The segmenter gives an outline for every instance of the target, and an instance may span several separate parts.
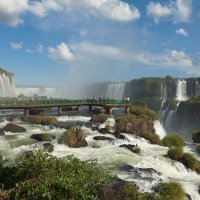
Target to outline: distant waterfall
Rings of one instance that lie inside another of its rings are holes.
[[[4,74],[0,74],[0,97],[14,97],[15,95],[15,89],[14,78],[13,80],[8,76],[7,76],[3,73]]]
[[[188,99],[187,96],[186,90],[187,86],[187,84],[186,80],[178,80],[177,87],[176,96],[176,100],[179,101],[186,101]]]
[[[167,87],[165,83],[162,83],[161,86],[161,99],[165,101],[167,98]]]
[[[123,99],[124,95],[125,83],[112,83],[108,85],[106,93],[106,97],[113,99],[119,99],[117,100]]]
[[[200,96],[200,86],[199,81],[196,81],[196,96]]]

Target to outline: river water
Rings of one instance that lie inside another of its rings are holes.
[[[173,181],[179,182],[185,189],[186,193],[190,195],[192,200],[199,200],[200,196],[198,192],[198,188],[200,183],[200,176],[194,172],[185,168],[180,162],[173,161],[165,156],[167,154],[168,148],[151,144],[147,141],[145,139],[128,134],[123,135],[127,138],[124,140],[116,139],[112,134],[104,134],[114,140],[108,141],[97,141],[93,139],[94,136],[103,135],[97,131],[93,131],[89,128],[83,125],[82,128],[86,135],[86,139],[88,143],[88,147],[78,148],[70,148],[62,144],[58,144],[56,139],[52,141],[54,148],[53,155],[59,157],[64,157],[72,154],[82,160],[96,159],[98,163],[104,167],[109,169],[120,178],[129,181],[136,183],[141,191],[146,191],[150,192],[153,187],[160,182]],[[27,132],[25,133],[14,133],[6,132],[6,136],[0,136],[0,153],[6,158],[14,159],[16,155],[23,152],[41,148],[44,142],[37,142],[29,137],[33,134],[44,133],[49,133],[54,135],[58,138],[67,129],[48,126],[36,125],[25,123],[19,120],[14,122],[16,124],[26,128]],[[89,122],[90,118],[89,116],[82,116],[62,116],[57,118],[61,124],[73,124],[77,122],[81,122],[85,123]],[[140,155],[134,153],[124,148],[118,147],[122,144],[134,144],[141,148],[141,152]],[[157,134],[159,134],[161,138],[165,136],[165,131],[159,121],[156,121],[154,125]],[[195,144],[186,144],[185,151],[193,154],[196,158],[200,160],[200,158],[195,152]],[[108,123],[114,130],[115,126],[115,121],[113,117],[110,117],[105,123],[100,125],[101,129]],[[0,128],[5,126],[9,121],[3,120],[0,124]]]

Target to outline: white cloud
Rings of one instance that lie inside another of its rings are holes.
[[[140,18],[140,14],[139,10],[135,7],[131,6],[127,3],[120,0],[81,0],[77,1],[71,0],[43,0],[40,2],[32,2],[30,6],[30,11],[34,14],[40,17],[45,17],[48,13],[50,11],[61,11],[65,12],[72,11],[76,11],[83,14],[84,15],[101,15],[105,17],[113,20],[122,21],[126,21],[135,20],[139,18]]]
[[[23,48],[23,42],[11,42],[10,44],[12,49],[14,50],[18,50]]]
[[[23,21],[20,16],[28,9],[28,0],[0,0],[0,22],[4,24],[11,25],[9,26],[14,26],[14,27],[18,25],[23,23]]]
[[[183,35],[181,36],[187,37],[188,35],[187,31],[185,29],[181,28],[179,29],[177,29],[176,32],[177,35]]]
[[[167,3],[168,4],[162,5],[161,3],[157,2],[153,2],[151,1],[147,6],[147,15],[155,19],[153,20],[157,23],[159,22],[161,18],[168,17],[175,23],[180,22],[188,22],[190,21],[190,17],[192,13],[192,0],[172,0]]]
[[[35,50],[36,52],[41,54],[42,53],[44,52],[44,48],[42,44],[39,44],[35,46]]]
[[[56,48],[50,47],[48,49],[48,55],[51,59],[60,63],[62,63],[68,61],[74,60],[75,58],[74,54],[73,54],[67,45],[68,44],[66,44],[62,42],[61,44],[57,45],[57,47]]]

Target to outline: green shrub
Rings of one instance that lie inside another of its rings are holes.
[[[78,159],[71,156],[64,158],[57,158],[45,153],[39,151],[28,156],[24,155],[17,158],[16,163],[16,178],[11,181],[13,182],[17,181],[16,187],[12,188],[10,195],[9,200],[50,200],[57,199],[62,200],[66,199],[73,200],[77,199],[84,200],[96,199],[98,195],[98,187],[104,184],[110,183],[112,179],[111,175],[108,171],[103,169],[98,166],[96,162],[92,161],[81,161]]]
[[[170,183],[162,183],[155,188],[156,193],[158,193],[160,197],[159,199],[162,200],[184,200],[186,195],[181,185],[178,183],[172,182],[168,182]]]
[[[106,124],[105,127],[106,130],[109,131],[111,130],[111,126],[108,124]]]
[[[192,156],[192,155],[188,153],[184,153],[182,157],[181,162],[188,168],[192,169],[193,170],[197,170],[198,172],[199,166],[199,161]]]
[[[158,119],[158,117],[155,112],[147,108],[139,106],[132,106],[130,109],[130,114],[136,115],[138,117],[152,120],[153,121]]]
[[[92,121],[95,122],[103,123],[108,119],[108,115],[106,114],[101,113],[101,114],[96,115],[92,115]]]
[[[93,113],[98,114],[102,114],[104,111],[102,107],[95,107],[92,111]]]
[[[157,134],[150,132],[145,132],[140,136],[146,139],[147,140],[149,140],[151,144],[154,144],[161,145],[161,141],[159,136]]]
[[[199,155],[200,155],[200,145],[197,145],[196,150]]]
[[[170,158],[176,160],[180,160],[182,158],[183,154],[183,148],[181,147],[172,147],[174,148],[170,148],[168,151],[168,153],[167,153]]]
[[[56,117],[52,116],[45,116],[36,115],[32,116],[29,116],[27,120],[31,122],[36,124],[49,125],[57,126],[58,125],[58,121]]]
[[[171,134],[173,135],[168,135],[164,137],[162,141],[163,145],[169,147],[169,148],[176,147],[183,147],[184,145],[184,140],[181,138],[182,137],[176,134]]]

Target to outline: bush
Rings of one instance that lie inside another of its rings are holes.
[[[199,161],[192,156],[192,155],[188,153],[184,153],[182,158],[181,161],[186,167],[196,171],[198,171],[199,167],[200,169],[199,162]]]
[[[200,154],[200,145],[197,145],[196,150],[198,154],[199,156]]]
[[[175,147],[183,147],[184,145],[184,140],[181,138],[182,137],[176,134],[172,134],[174,135],[169,135],[164,137],[162,141],[162,143],[165,147],[166,146],[170,148]]]
[[[172,147],[174,148],[170,148],[168,151],[168,153],[167,153],[170,158],[176,160],[180,160],[182,158],[183,154],[183,148],[181,147]]]
[[[132,106],[130,109],[130,114],[136,115],[138,117],[152,120],[153,121],[158,119],[158,117],[155,112],[147,108],[139,106]]]
[[[92,117],[92,121],[95,122],[103,123],[108,119],[108,115],[106,114],[99,114],[97,115],[93,115]]]
[[[162,183],[155,188],[155,191],[159,194],[160,198],[158,199],[163,200],[184,200],[186,195],[182,187],[179,183],[171,182],[169,183]]]
[[[150,141],[151,144],[154,144],[161,145],[161,141],[159,136],[157,134],[149,132],[145,132],[140,136],[144,138],[145,138],[145,139]]]
[[[98,166],[96,162],[92,161],[81,161],[78,159],[71,156],[64,158],[57,158],[45,153],[39,151],[28,156],[24,155],[17,158],[16,163],[16,178],[11,181],[13,182],[17,181],[17,185],[11,190],[9,200],[41,200],[64,199],[72,199],[70,200],[81,199],[79,200],[88,199],[86,200],[94,199],[98,196],[98,192],[97,188],[102,185],[108,183],[112,180],[112,176],[108,171],[103,169]]]
[[[56,126],[58,125],[58,121],[56,117],[52,116],[42,116],[36,115],[34,116],[29,116],[27,120],[30,122],[37,124],[47,125],[51,125]]]

